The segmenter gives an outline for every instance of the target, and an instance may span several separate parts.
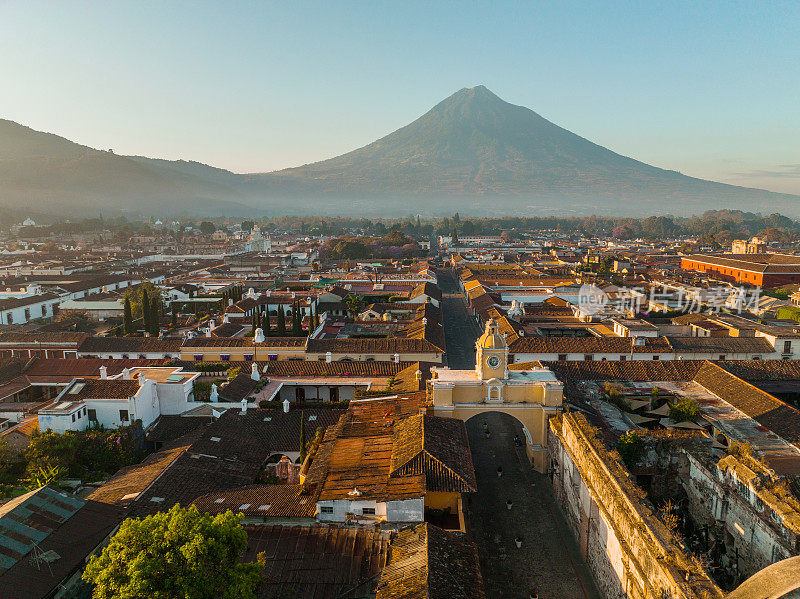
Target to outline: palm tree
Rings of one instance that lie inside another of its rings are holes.
[[[364,305],[363,300],[358,296],[354,294],[350,294],[344,298],[343,302],[352,316],[354,320],[360,312]]]

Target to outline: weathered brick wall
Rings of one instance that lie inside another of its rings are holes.
[[[709,578],[675,543],[671,534],[654,516],[649,508],[637,498],[640,491],[628,477],[615,452],[609,452],[595,436],[591,427],[582,415],[567,413],[550,420],[549,445],[554,467],[554,490],[605,598],[666,599],[722,598],[722,592]]]

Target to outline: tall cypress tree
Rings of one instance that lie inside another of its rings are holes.
[[[292,336],[297,337],[302,336],[302,322],[300,314],[299,302],[294,302],[292,310]]]
[[[150,331],[150,303],[148,294],[146,289],[142,289],[142,309],[143,329],[148,332]]]
[[[269,304],[267,304],[263,319],[263,329],[265,336],[271,336],[270,310]]]
[[[160,329],[160,304],[158,295],[154,295],[150,299],[151,303],[150,310],[150,318],[151,324],[150,331],[151,335],[158,336]]]
[[[286,337],[286,326],[284,309],[282,304],[278,305],[277,330],[277,337]]]
[[[130,300],[129,296],[125,296],[124,303],[123,328],[124,335],[130,334],[133,330],[133,325],[132,312]]]

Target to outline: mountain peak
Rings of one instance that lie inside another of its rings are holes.
[[[455,100],[480,99],[504,102],[504,101],[482,84],[469,88],[463,88],[451,96],[450,99]]]

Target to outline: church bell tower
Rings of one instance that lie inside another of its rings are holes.
[[[490,319],[486,325],[485,333],[476,341],[476,374],[480,380],[499,379],[505,379],[508,375],[508,347],[504,337],[500,332],[499,325],[495,319]]]

